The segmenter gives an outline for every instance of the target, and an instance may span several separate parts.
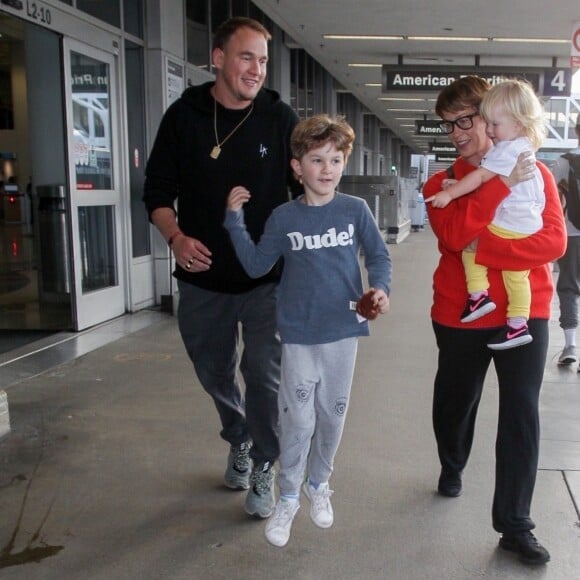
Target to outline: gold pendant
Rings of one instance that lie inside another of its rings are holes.
[[[215,145],[217,146],[214,146],[210,154],[210,157],[213,159],[217,159],[219,156],[221,152],[221,149],[219,145]]]

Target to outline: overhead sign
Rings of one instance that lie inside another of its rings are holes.
[[[441,154],[437,154],[435,157],[435,161],[437,162],[441,162],[452,163],[456,161],[457,157],[457,155],[448,155],[450,154],[445,155]]]
[[[36,23],[49,27],[53,26],[53,14],[59,13],[57,12],[59,11],[52,8],[40,0],[27,0],[24,2],[21,0],[0,0],[0,5],[8,7],[9,11],[26,18]]]
[[[456,148],[452,145],[448,143],[442,143],[432,142],[429,144],[430,152],[435,153],[453,154],[457,154]]]
[[[550,96],[571,96],[571,72],[569,68],[523,68],[516,70],[506,67],[448,67],[444,69],[440,67],[428,67],[417,65],[382,65],[382,92],[398,91],[411,92],[437,92],[449,85],[457,79],[470,75],[476,75],[487,80],[490,84],[494,85],[511,78],[522,78],[528,81],[538,94]]]
[[[576,68],[580,68],[580,22],[576,22],[573,26],[572,34],[571,47],[571,51],[570,66]]]
[[[447,136],[442,130],[439,125],[440,121],[432,120],[424,120],[420,121],[415,121],[417,135],[430,135],[437,136],[435,135]]]

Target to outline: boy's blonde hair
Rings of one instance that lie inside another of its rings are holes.
[[[346,162],[352,150],[355,137],[354,129],[346,122],[344,116],[331,117],[326,114],[319,114],[300,121],[293,130],[291,137],[291,146],[292,156],[299,161],[307,152],[320,147],[329,142],[333,144],[337,150],[343,152]]]
[[[545,119],[544,108],[531,86],[528,82],[517,79],[510,79],[493,86],[484,95],[480,107],[480,113],[483,119],[488,123],[494,108],[499,107],[510,117],[522,125],[524,136],[528,138],[536,150],[540,148],[547,133],[547,124]]]

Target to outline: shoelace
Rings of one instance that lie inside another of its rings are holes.
[[[273,518],[273,526],[284,526],[292,517],[292,508],[290,502],[285,502],[281,501],[277,504]]]
[[[260,470],[255,470],[252,474],[251,479],[253,484],[254,490],[258,495],[262,495],[270,492],[272,482],[274,475],[274,471],[269,462],[265,462]]]
[[[311,486],[310,491],[310,495],[316,511],[329,511],[329,500],[334,491],[327,488],[320,490],[314,490]]]
[[[241,472],[245,472],[249,467],[249,454],[251,447],[251,443],[245,442],[238,446],[233,449],[233,465],[235,470]]]
[[[532,532],[530,531],[526,531],[521,534],[524,538],[528,539],[529,543],[535,546],[540,546],[539,542]]]

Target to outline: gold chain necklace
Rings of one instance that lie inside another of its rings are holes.
[[[220,142],[218,137],[217,126],[217,101],[214,97],[214,132],[215,136],[216,144],[212,149],[210,156],[213,159],[217,159],[221,152],[221,148],[226,142],[242,125],[248,118],[252,112],[254,107],[254,103],[253,101],[248,112],[244,117],[224,139]]]

